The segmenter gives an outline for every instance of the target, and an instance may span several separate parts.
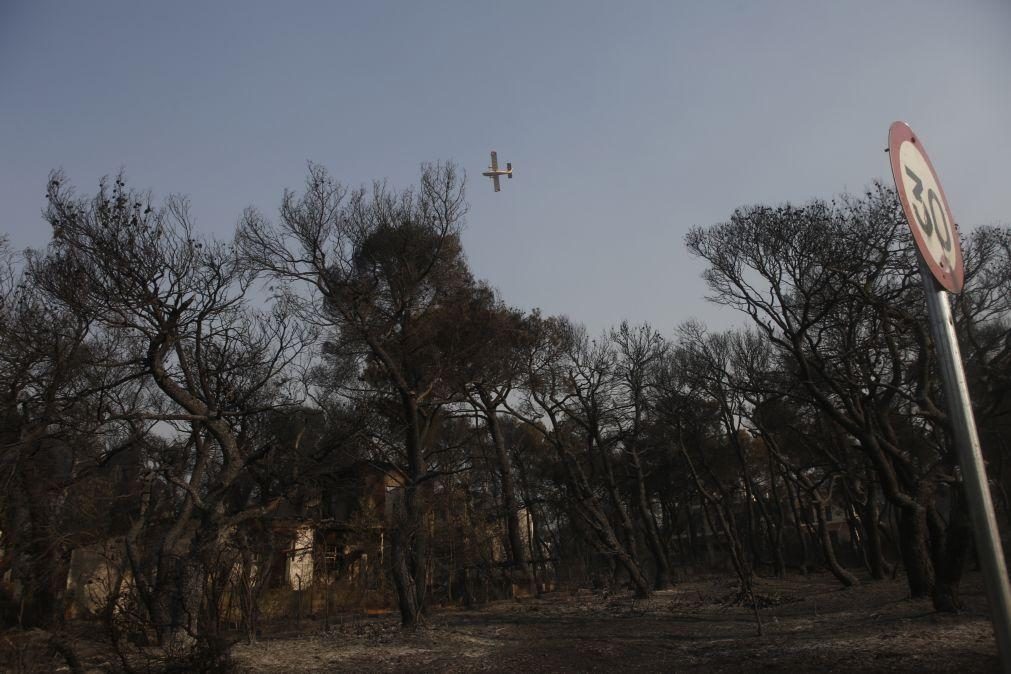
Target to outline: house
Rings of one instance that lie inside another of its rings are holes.
[[[283,569],[275,568],[276,584],[298,589],[319,580],[331,583],[336,580],[364,578],[373,585],[381,581],[387,530],[392,519],[395,504],[406,481],[404,473],[392,464],[372,461],[358,461],[339,470],[327,477],[299,512],[282,512],[272,516],[274,528],[287,532]]]
[[[381,584],[385,528],[390,519],[396,494],[405,482],[403,473],[390,464],[360,461],[336,471],[310,493],[300,495],[296,503],[285,501],[262,522],[277,547],[271,568],[270,585],[275,588],[304,589],[323,579],[328,584],[340,579],[356,578],[375,586]],[[131,584],[123,527],[118,527],[110,537],[93,544],[76,548],[71,553],[65,592],[66,615],[71,618],[95,615],[108,605],[109,598],[121,592]],[[231,573],[239,574],[238,561]]]

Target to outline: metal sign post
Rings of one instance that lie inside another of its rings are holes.
[[[1011,589],[974,418],[947,292],[960,293],[965,279],[960,245],[948,204],[935,172],[919,140],[905,123],[895,122],[889,130],[889,149],[893,176],[903,208],[920,252],[920,269],[926,296],[931,331],[941,372],[943,392],[951,421],[965,492],[969,503],[977,551],[983,571],[988,600],[1003,671],[1011,673]]]
[[[983,571],[992,620],[1004,671],[1011,671],[1011,587],[1008,580],[1005,561],[978,437],[949,302],[946,291],[938,286],[921,261],[921,273],[924,283],[932,334],[942,375],[943,389],[954,432],[965,493],[969,502],[977,551]]]

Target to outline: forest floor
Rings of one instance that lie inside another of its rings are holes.
[[[864,583],[856,588],[844,589],[828,574],[756,580],[764,635],[758,636],[753,608],[735,603],[736,583],[729,577],[712,577],[687,580],[642,602],[625,593],[611,594],[586,590],[553,592],[539,597],[495,602],[474,608],[434,608],[424,627],[409,633],[400,630],[396,614],[360,615],[346,613],[332,620],[329,630],[311,619],[264,624],[263,635],[256,644],[235,643],[230,657],[239,674],[286,672],[764,672],[997,672],[1000,666],[979,573],[968,573],[961,587],[966,610],[957,615],[934,613],[929,600],[910,600],[903,579]],[[10,630],[0,634],[0,672],[27,673],[69,671],[63,658],[53,650],[48,632]],[[76,621],[63,634],[87,672],[112,672],[121,670],[94,622]]]
[[[231,651],[238,671],[253,674],[272,672],[473,672],[565,672],[588,671],[738,672],[743,671],[988,672],[1000,669],[979,573],[969,573],[961,586],[966,610],[958,615],[935,614],[928,600],[910,600],[902,580],[869,582],[845,590],[829,575],[758,580],[756,587],[764,633],[759,637],[752,607],[734,605],[735,583],[726,577],[686,581],[643,602],[626,595],[595,593],[586,590],[550,593],[537,598],[496,602],[473,609],[436,609],[418,632],[406,634],[399,630],[395,614],[346,618],[326,631],[303,624],[303,633],[284,633],[278,628],[254,645],[237,644]]]

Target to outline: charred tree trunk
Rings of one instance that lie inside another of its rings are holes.
[[[419,590],[410,556],[412,523],[407,516],[406,507],[394,505],[395,517],[391,533],[391,571],[397,596],[398,607],[401,615],[401,623],[404,628],[415,628],[420,622],[422,617]]]
[[[625,552],[641,570],[641,567],[636,550],[636,541],[635,528],[618,488],[611,459],[601,437],[598,429],[594,426],[587,438],[587,445],[589,451],[595,443],[601,460],[607,492],[622,535],[622,541]]]
[[[559,448],[561,460],[565,468],[567,480],[577,494],[576,509],[582,520],[597,537],[598,545],[626,571],[638,597],[648,597],[651,593],[651,589],[636,559],[619,541],[609,520],[590,487],[585,475],[573,456],[567,456],[564,450]]]
[[[846,587],[853,587],[859,583],[858,579],[844,568],[838,561],[827,524],[826,509],[830,506],[826,500],[816,500],[815,505],[815,514],[818,526],[819,538],[826,565],[834,577]]]
[[[653,556],[656,568],[654,582],[655,589],[660,590],[665,589],[670,586],[671,578],[671,569],[669,559],[651,508],[646,489],[645,480],[638,452],[635,446],[631,445],[628,449],[636,492],[636,509],[639,515],[640,522],[644,531],[647,544]]]
[[[802,574],[807,575],[810,565],[810,558],[808,541],[804,529],[804,523],[801,514],[804,508],[803,504],[800,500],[799,489],[795,489],[789,480],[785,480],[785,486],[793,518],[795,532],[797,537],[801,552],[800,570]]]
[[[187,657],[197,645],[197,638],[200,634],[200,611],[203,599],[205,572],[202,562],[202,550],[204,546],[204,532],[199,532],[192,539],[164,549],[159,552],[157,574],[150,612],[159,646],[173,657]]]
[[[46,514],[41,511],[45,508],[44,502],[37,507],[32,506],[31,525],[26,533],[30,539],[24,550],[28,557],[19,564],[19,578],[21,582],[23,603],[19,618],[22,628],[48,628],[62,621],[62,589],[65,585],[68,565],[63,562],[59,547],[52,540],[53,534]]]
[[[900,507],[899,528],[899,542],[911,595],[914,598],[928,597],[933,594],[935,579],[928,544],[928,530],[926,520],[926,510],[919,504]]]
[[[959,586],[967,558],[973,546],[973,531],[963,484],[959,482],[951,485],[952,506],[947,531],[945,548],[938,567],[933,597],[934,608],[941,612],[958,612],[963,607],[959,595]]]
[[[651,595],[650,586],[637,563],[617,539],[605,514],[592,502],[584,501],[579,504],[577,511],[590,530],[596,534],[602,546],[603,550],[616,560],[618,564],[627,574],[637,597],[643,598]]]
[[[866,494],[866,503],[863,509],[863,526],[869,570],[872,578],[880,581],[886,577],[886,565],[884,557],[880,523],[881,512],[876,485],[871,478],[872,473],[869,467],[867,471]]]
[[[407,475],[402,490],[402,499],[393,504],[394,520],[391,535],[391,569],[397,594],[402,626],[409,629],[417,627],[421,621],[426,606],[425,581],[427,554],[426,529],[424,525],[424,485],[419,482],[425,475],[425,463],[421,438],[421,423],[417,398],[403,390],[400,395],[405,421],[405,446],[407,457]]]
[[[731,559],[740,582],[741,588],[739,596],[742,602],[750,601],[755,616],[758,635],[763,635],[763,625],[754,592],[754,569],[747,558],[735,520],[729,497],[725,492],[718,497],[706,490],[687,451],[683,450],[683,454],[693,480],[702,499],[704,512],[712,530],[712,523],[708,508],[710,504],[718,517],[718,521],[731,555]]]
[[[482,390],[479,393],[484,408],[486,424],[494,445],[501,479],[503,507],[506,515],[507,535],[512,561],[522,582],[527,584],[532,594],[536,594],[536,582],[528,562],[519,515],[520,506],[517,498],[510,459],[497,415],[496,406],[487,393]]]
[[[4,533],[8,548],[3,554],[10,557],[12,574],[21,586],[21,609],[18,615],[18,622],[22,628],[49,628],[63,621],[63,602],[69,568],[69,551],[54,520],[53,503],[57,501],[60,490],[52,485],[53,475],[46,470],[47,463],[43,452],[32,452],[26,456],[20,456],[16,461],[13,485],[15,490],[6,506],[11,510],[6,516],[12,527]]]
[[[767,452],[769,477],[770,481],[770,490],[772,498],[772,504],[775,510],[775,518],[769,518],[770,530],[770,543],[772,550],[774,572],[777,577],[784,577],[786,570],[786,564],[784,554],[784,536],[785,514],[777,483],[777,475],[776,466],[771,452]]]
[[[547,548],[542,531],[542,525],[541,514],[538,509],[537,501],[534,496],[529,483],[521,453],[517,451],[515,456],[519,479],[530,520],[531,527],[529,545],[531,569],[538,595],[546,589],[546,576],[548,567],[546,562]],[[538,565],[541,569],[538,574]]]

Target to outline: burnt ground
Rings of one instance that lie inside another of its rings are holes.
[[[986,614],[980,575],[968,574],[962,590],[967,609],[960,615],[935,614],[928,600],[910,600],[902,579],[872,583],[844,590],[829,576],[760,580],[757,587],[765,635],[758,637],[752,608],[734,605],[734,585],[730,580],[717,578],[684,582],[643,602],[631,598],[583,591],[553,593],[537,598],[497,602],[474,610],[435,609],[425,628],[409,635],[399,631],[395,616],[347,617],[328,631],[270,636],[253,645],[237,644],[232,652],[241,673],[340,671],[399,672],[515,672],[636,671],[737,672],[741,671],[988,672],[999,668],[992,628]]]
[[[687,672],[998,672],[996,649],[979,574],[969,573],[961,586],[966,610],[957,616],[934,613],[928,600],[910,600],[903,580],[865,582],[857,588],[843,589],[828,575],[758,580],[756,587],[765,633],[758,637],[752,609],[735,604],[735,585],[732,579],[715,577],[686,581],[645,601],[635,601],[630,595],[597,593],[586,590],[557,592],[534,598],[496,602],[475,609],[435,608],[423,629],[404,634],[394,613],[368,616],[345,614],[327,628],[310,620],[266,624],[263,638],[255,645],[235,644],[230,651],[238,672],[249,674],[281,672],[531,672],[622,671]],[[11,630],[0,634],[0,671],[25,673],[67,671],[66,661],[53,650],[48,632]],[[120,669],[95,623],[70,624],[64,635],[88,672],[108,672]]]

